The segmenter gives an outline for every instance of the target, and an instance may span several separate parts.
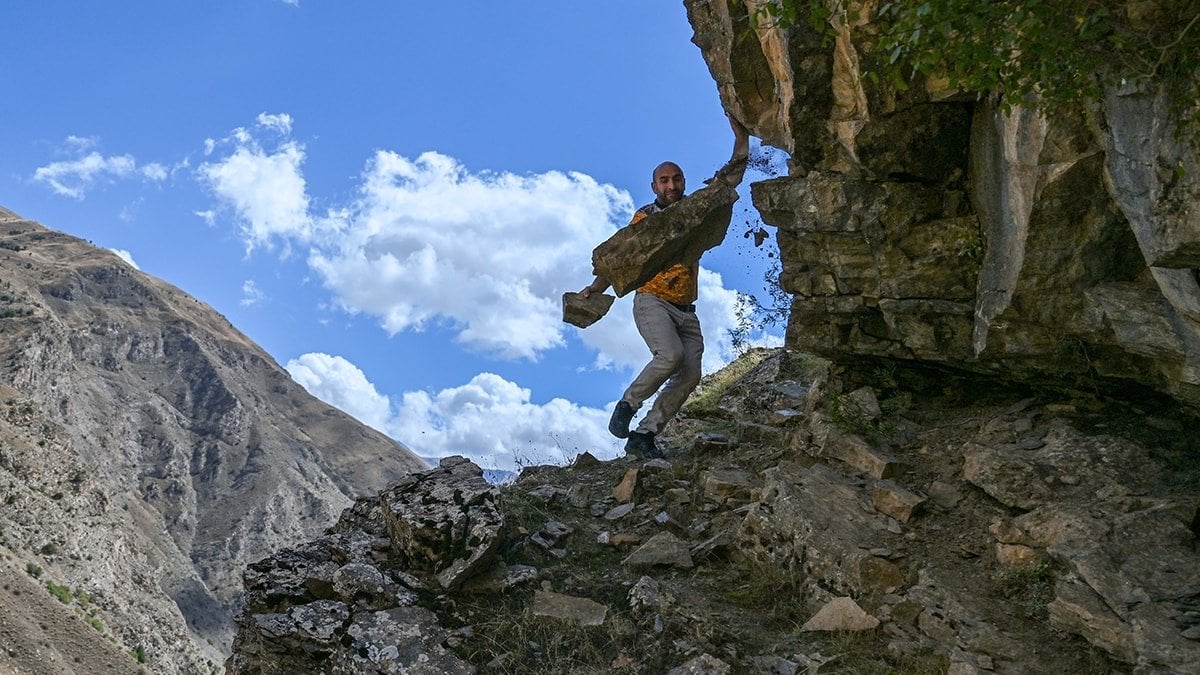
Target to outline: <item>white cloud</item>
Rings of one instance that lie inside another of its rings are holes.
[[[292,377],[315,397],[340,409],[373,428],[386,433],[391,416],[391,403],[387,396],[380,394],[359,368],[344,358],[321,353],[309,353],[288,361],[285,367]]]
[[[34,180],[48,184],[52,190],[58,194],[82,200],[87,190],[98,181],[107,178],[126,178],[136,171],[136,162],[131,155],[112,156],[106,157],[94,151],[84,156],[71,160],[54,162],[36,169],[33,176]]]
[[[215,210],[209,209],[210,210],[194,211],[194,215],[201,217],[209,227],[214,227],[216,223],[216,214]]]
[[[270,114],[263,112],[257,116],[256,121],[258,126],[272,130],[282,135],[290,134],[292,126],[292,118],[288,113]]]
[[[82,153],[95,148],[98,144],[98,139],[95,137],[83,137],[72,135],[68,135],[64,141],[67,150],[77,153]]]
[[[276,238],[306,240],[311,236],[312,222],[307,213],[309,201],[301,168],[304,157],[303,147],[293,141],[286,141],[272,152],[265,151],[244,129],[237,129],[226,142],[235,145],[234,151],[218,161],[202,164],[197,171],[201,179],[223,205],[235,211],[248,252],[259,246],[269,246]]]
[[[169,173],[165,166],[156,162],[152,162],[143,166],[140,171],[145,177],[151,180],[158,181],[164,180],[168,177]]]
[[[140,268],[133,259],[132,255],[129,251],[122,249],[110,248],[108,250],[116,255],[127,264],[135,269],[141,270]]]
[[[257,285],[253,280],[245,280],[242,286],[242,292],[243,296],[239,303],[243,306],[253,306],[261,303],[268,298],[265,293]]]
[[[95,150],[99,143],[97,138],[71,135],[65,138],[59,154],[75,154],[74,159],[53,162],[34,170],[33,180],[47,184],[55,193],[79,200],[83,199],[90,188],[101,181],[132,178],[139,176],[147,180],[162,181],[170,175],[163,165],[155,162],[139,166],[133,156],[129,154],[106,156]]]
[[[363,422],[386,433],[423,457],[466,456],[485,468],[513,469],[523,465],[567,462],[585,450],[600,458],[614,458],[622,452],[620,443],[606,432],[609,411],[580,406],[560,398],[539,405],[531,401],[531,391],[492,373],[481,373],[462,386],[448,388],[433,394],[422,391],[404,393],[396,407],[387,396],[380,394],[359,368],[342,357],[311,353],[289,361],[286,367],[292,377],[316,397],[339,408]]]
[[[566,463],[585,450],[605,460],[622,454],[621,445],[607,431],[608,411],[580,406],[559,397],[541,405],[531,403],[531,391],[494,374],[481,372],[464,385],[443,390],[435,394],[412,392],[404,394],[395,419],[390,426],[392,435],[423,456],[440,457],[457,454],[467,456],[485,468],[513,469],[522,465]]]
[[[582,174],[554,172],[525,176],[486,173],[472,174],[451,157],[428,151],[413,161],[391,152],[378,152],[365,171],[359,201],[343,215],[325,222],[332,236],[312,251],[309,260],[345,310],[373,314],[390,334],[443,321],[455,329],[459,343],[507,358],[535,358],[538,352],[563,344],[560,298],[565,290],[576,290],[591,280],[590,253],[593,246],[607,237],[633,209],[628,194]]]

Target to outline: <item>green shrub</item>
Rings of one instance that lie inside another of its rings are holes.
[[[51,580],[46,580],[46,586],[49,592],[61,602],[68,605],[71,601],[73,596],[70,587],[63,585],[59,585]]]
[[[35,578],[40,577],[43,571],[40,566],[34,563],[27,563],[26,568],[27,573],[31,576]]]

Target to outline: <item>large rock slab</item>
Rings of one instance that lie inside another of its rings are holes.
[[[703,252],[720,244],[725,237],[732,214],[732,208],[738,197],[736,190],[719,180],[665,209],[620,230],[594,249],[592,259],[595,274],[608,280],[617,296],[623,296],[643,285],[660,272],[679,262],[698,259]]]
[[[432,572],[444,588],[457,588],[473,575],[485,570],[494,557],[504,525],[504,518],[497,505],[499,490],[485,481],[480,468],[461,456],[442,459],[439,469],[412,475],[380,495],[383,514],[394,548],[412,569]]]
[[[791,462],[784,462],[763,472],[759,499],[745,516],[738,530],[741,549],[788,568],[797,564],[796,573],[805,575],[818,585],[838,595],[859,597],[874,590],[872,579],[873,561],[878,560],[870,551],[898,536],[889,531],[889,518],[874,512],[857,482],[825,464],[816,464],[807,468]]]
[[[1149,671],[1192,672],[1200,659],[1200,643],[1183,636],[1192,625],[1200,594],[1200,555],[1195,546],[1195,520],[1200,508],[1200,488],[1195,480],[1179,480],[1176,468],[1133,442],[1113,436],[1086,434],[1058,419],[1045,428],[1032,430],[1045,436],[1037,443],[1023,443],[1003,425],[993,425],[964,446],[964,477],[1004,504],[1027,512],[1011,521],[1013,528],[1005,534],[1011,545],[1042,551],[1069,572],[1055,587],[1055,599],[1048,607],[1051,618],[1121,660]]]

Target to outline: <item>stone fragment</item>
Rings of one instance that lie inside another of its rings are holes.
[[[997,518],[989,527],[989,531],[999,543],[1006,544],[1016,544],[1021,543],[1024,539],[1024,533],[1010,521],[1002,518]]]
[[[618,533],[611,536],[610,543],[615,546],[630,546],[635,545],[641,542],[641,537],[634,533]]]
[[[879,625],[879,620],[866,612],[850,597],[837,597],[827,603],[799,629],[805,632],[828,631],[862,631],[874,629]]]
[[[603,516],[607,520],[614,521],[623,518],[631,512],[632,512],[636,505],[632,503],[626,503],[615,507],[607,511]]]
[[[787,434],[784,430],[777,426],[770,424],[763,424],[744,420],[738,422],[737,431],[737,438],[742,443],[775,444],[782,444]]]
[[[693,658],[681,665],[667,671],[667,675],[725,675],[731,672],[731,666],[717,658],[706,653]]]
[[[608,608],[604,605],[587,598],[576,597],[543,590],[535,592],[531,610],[535,616],[547,616],[571,621],[581,626],[598,626],[603,624],[607,614]]]
[[[875,392],[871,387],[865,386],[854,390],[848,394],[849,401],[854,405],[859,414],[868,421],[873,421],[878,419],[881,414],[881,409]]]
[[[1134,638],[1119,616],[1113,613],[1095,593],[1081,582],[1059,580],[1055,587],[1055,599],[1046,605],[1046,609],[1052,623],[1082,635],[1090,642],[1099,646],[1126,663],[1136,662],[1137,651]]]
[[[996,543],[996,558],[999,563],[1008,567],[1031,567],[1042,560],[1042,555],[1035,549],[1025,545]]]
[[[867,591],[888,593],[896,591],[904,584],[904,575],[902,571],[896,564],[879,557],[872,556],[861,559],[859,572],[862,588]]]
[[[474,668],[445,648],[446,631],[437,623],[436,615],[424,608],[405,607],[355,615],[346,632],[346,646],[327,664],[321,664],[331,672],[400,674],[405,673],[429,675],[439,674],[464,675],[475,672]]]
[[[720,244],[724,238],[731,218],[733,205],[738,199],[737,191],[722,181],[718,181],[695,192],[668,208],[621,229],[594,249],[592,256],[594,274],[610,281],[616,295],[620,297],[643,285],[658,273],[685,259],[698,259],[703,252]]]
[[[662,532],[652,537],[641,546],[630,554],[622,563],[628,567],[639,568],[659,566],[668,566],[683,569],[691,569],[694,565],[687,544],[669,532]]]
[[[647,474],[651,474],[669,471],[673,466],[667,459],[656,458],[642,463],[641,469]]]
[[[550,549],[555,547],[561,539],[570,534],[572,530],[569,526],[557,521],[549,521],[528,537],[531,542],[545,549]]]
[[[786,408],[773,411],[769,419],[770,423],[777,426],[784,427],[798,423],[805,418],[805,414],[802,410],[798,410],[793,408]]]
[[[339,598],[352,605],[357,601],[364,600],[369,603],[380,598],[391,599],[386,587],[383,575],[376,567],[363,563],[350,563],[339,568],[332,576],[333,587]]]
[[[917,509],[925,502],[925,498],[901,487],[891,481],[880,481],[875,484],[872,502],[874,507],[879,511],[894,518],[901,523],[907,523]]]
[[[578,469],[586,469],[595,467],[602,464],[601,460],[596,457],[590,452],[584,451],[575,456],[571,464],[572,467]]]
[[[725,530],[721,530],[709,538],[691,547],[690,551],[694,561],[702,561],[714,555],[720,554],[732,548],[735,543],[735,538],[733,534]]]
[[[563,315],[563,321],[581,328],[586,328],[602,318],[609,310],[616,298],[606,293],[592,293],[586,298],[576,292],[567,292],[562,295]]]
[[[567,491],[554,485],[544,484],[536,487],[528,491],[527,495],[540,503],[545,504],[551,503],[563,495],[567,494]]]
[[[702,432],[696,436],[692,446],[691,451],[694,456],[698,456],[710,453],[715,453],[726,454],[738,446],[736,442],[727,435],[714,432]]]
[[[511,565],[500,563],[487,571],[474,577],[463,584],[461,591],[465,593],[498,593],[513,587],[536,580],[539,574],[538,568],[532,566],[519,564]]]
[[[934,481],[928,488],[927,492],[931,500],[936,504],[944,508],[951,509],[955,508],[962,499],[962,492],[957,486],[941,481]]]
[[[613,495],[617,502],[622,503],[632,502],[639,484],[639,470],[636,468],[629,468],[619,484],[614,488]]]
[[[644,613],[657,610],[662,604],[661,592],[659,583],[651,577],[642,576],[629,591],[628,597],[631,611],[635,613]]]
[[[668,504],[677,505],[690,503],[691,499],[690,493],[685,488],[672,488],[665,491],[663,494]]]
[[[713,469],[703,472],[701,479],[701,484],[704,495],[715,501],[724,502],[731,500],[749,500],[753,487],[752,478],[748,472],[738,469]]]
[[[839,460],[876,479],[892,478],[900,473],[900,465],[898,461],[876,449],[869,442],[857,435],[844,432],[827,423],[825,437],[821,445],[821,454]]]

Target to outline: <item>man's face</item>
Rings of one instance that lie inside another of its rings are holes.
[[[677,165],[670,163],[665,163],[657,168],[653,174],[652,189],[659,202],[670,205],[684,198],[685,180],[682,171]]]

